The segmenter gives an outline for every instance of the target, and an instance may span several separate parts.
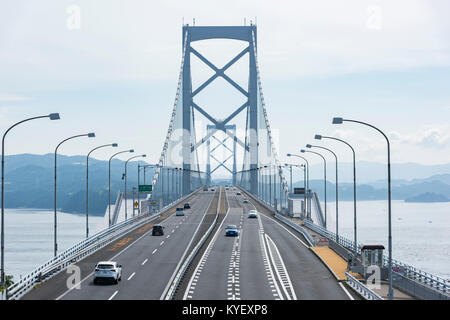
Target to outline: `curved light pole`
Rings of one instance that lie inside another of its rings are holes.
[[[125,190],[124,194],[125,200],[125,220],[127,220],[127,165],[130,160],[140,157],[146,157],[146,154],[141,155],[135,156],[134,156],[125,161]],[[134,202],[133,204],[133,209],[134,207]]]
[[[5,283],[4,260],[4,180],[5,174],[4,170],[5,156],[5,138],[9,131],[20,124],[33,120],[44,118],[48,118],[51,120],[59,120],[60,118],[59,113],[52,113],[48,115],[46,115],[33,117],[22,120],[14,124],[7,129],[3,135],[2,140],[2,157],[1,172],[2,170],[1,177],[1,235],[1,261],[0,274],[1,272],[0,281],[0,285],[3,285]]]
[[[390,142],[388,138],[384,132],[378,128],[371,124],[360,121],[340,118],[341,117],[334,117],[332,123],[335,124],[341,124],[345,121],[346,122],[352,122],[364,125],[372,128],[379,132],[385,139],[387,143],[387,157],[388,191],[388,239],[389,269],[389,284],[388,299],[393,300],[392,275],[392,226],[391,217],[392,219],[391,212],[391,174],[390,151]]]
[[[109,158],[108,165],[108,206],[109,224],[109,228],[111,225],[111,189],[110,185],[111,179],[111,160],[116,156],[123,153],[133,153],[134,151],[134,149],[130,149],[130,150],[121,151],[114,154]]]
[[[54,255],[56,258],[57,252],[57,152],[60,146],[67,141],[75,138],[84,137],[94,138],[95,137],[95,133],[89,133],[85,134],[75,135],[61,141],[56,147],[54,153]]]
[[[306,164],[306,173],[307,175],[306,182],[305,197],[304,195],[305,201],[305,214],[308,215],[308,210],[310,214],[310,206],[307,206],[307,198],[306,193],[309,189],[309,167],[310,169],[309,161],[304,157],[300,155],[287,153],[289,154],[286,155],[289,157],[296,157],[300,158],[304,160]]]
[[[326,159],[320,153],[313,151],[307,150],[301,149],[303,150],[299,150],[303,153],[305,153],[307,152],[315,154],[321,157],[323,161],[324,165],[324,200],[325,216],[325,220],[324,222],[325,226],[326,229],[327,225],[327,176],[327,172]]]
[[[93,149],[87,154],[86,161],[86,238],[90,237],[89,236],[89,228],[88,219],[89,215],[88,212],[89,208],[88,203],[88,191],[89,183],[88,185],[89,173],[88,169],[89,163],[89,157],[92,152],[96,150],[101,148],[110,146],[115,147],[119,146],[118,145],[117,143],[112,143],[114,144],[107,144],[99,146]]]
[[[354,214],[354,257],[356,260],[357,254],[357,223],[356,194],[356,157],[354,148],[347,142],[341,139],[333,137],[328,136],[324,136],[316,134],[314,138],[318,140],[325,139],[329,139],[338,141],[345,144],[351,149],[353,158],[353,182]]]
[[[318,148],[326,150],[333,154],[334,158],[335,156],[336,178],[336,223],[336,242],[339,243],[338,224],[338,179],[338,159],[336,154],[331,150],[327,148],[320,146],[307,144],[306,147],[309,148]]]

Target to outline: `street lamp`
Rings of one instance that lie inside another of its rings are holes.
[[[75,138],[84,137],[94,138],[95,137],[95,133],[89,133],[85,134],[75,135],[62,140],[56,147],[54,153],[54,255],[56,258],[57,252],[57,152],[60,146],[67,141]]]
[[[125,161],[125,190],[124,194],[125,200],[125,220],[127,220],[127,165],[130,160],[140,157],[146,157],[146,154],[141,155],[135,156],[134,156]],[[134,202],[133,204],[133,209],[134,207]]]
[[[354,210],[354,256],[356,260],[357,254],[357,223],[356,194],[356,157],[354,149],[350,144],[343,140],[338,138],[328,136],[324,136],[316,134],[315,139],[319,140],[324,139],[328,139],[335,140],[341,142],[345,144],[351,149],[353,158],[353,186]]]
[[[115,147],[119,146],[118,145],[117,143],[112,143],[114,144],[107,144],[99,146],[93,149],[87,154],[86,161],[86,238],[88,238],[89,234],[88,214],[88,208],[89,210],[88,201],[88,189],[89,185],[88,182],[89,174],[88,176],[89,157],[92,152],[96,150],[101,148],[110,146]]]
[[[382,134],[385,139],[387,143],[387,156],[388,190],[388,243],[389,265],[389,288],[388,297],[391,301],[393,299],[392,276],[392,224],[391,219],[392,221],[391,210],[391,175],[390,152],[390,142],[388,138],[385,133],[378,128],[370,124],[361,121],[346,119],[339,117],[334,117],[332,123],[335,124],[341,124],[345,121],[346,122],[352,122],[364,125],[372,128]]]
[[[116,156],[123,153],[133,153],[134,151],[134,149],[130,149],[130,150],[121,151],[114,154],[109,158],[108,167],[108,206],[109,224],[109,228],[111,225],[111,188],[110,184],[111,180],[111,160]]]
[[[321,157],[323,161],[324,165],[324,200],[325,216],[325,220],[324,222],[325,226],[326,229],[327,225],[327,178],[326,174],[327,172],[326,159],[320,153],[313,151],[307,150],[301,149],[303,150],[299,150],[303,153],[305,153],[307,152],[315,154]]]
[[[309,167],[310,169],[309,161],[304,157],[300,155],[287,153],[289,154],[286,155],[289,157],[296,157],[300,158],[304,160],[306,164],[306,170],[307,176],[306,181],[307,181],[306,185],[305,194],[305,214],[308,215],[308,211],[310,216],[311,210],[311,209],[307,202],[306,193],[309,189]]]
[[[336,223],[336,242],[339,243],[338,226],[338,159],[336,154],[331,150],[327,148],[320,146],[313,145],[307,144],[306,147],[309,148],[318,148],[326,150],[333,154],[334,158],[335,156],[336,178]]]
[[[33,120],[44,118],[48,118],[51,120],[59,120],[60,118],[59,113],[53,113],[46,115],[33,117],[25,119],[14,124],[7,129],[3,135],[2,140],[2,161],[1,168],[2,172],[1,183],[1,238],[1,265],[0,269],[1,273],[0,279],[0,283],[2,286],[5,282],[4,261],[4,180],[5,174],[4,170],[5,156],[5,139],[8,132],[13,128],[20,124]]]

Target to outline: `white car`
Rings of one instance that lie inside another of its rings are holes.
[[[257,218],[257,211],[255,210],[250,210],[248,213],[248,218]]]
[[[101,280],[111,280],[116,284],[121,280],[122,270],[122,266],[116,262],[112,261],[102,261],[97,263],[95,267],[94,276],[94,281],[93,279],[94,284],[98,284],[100,279]]]

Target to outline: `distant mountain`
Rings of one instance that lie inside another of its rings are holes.
[[[411,197],[405,199],[405,202],[450,202],[450,198],[448,198],[442,195],[434,193],[428,192]]]
[[[438,165],[424,165],[413,163],[393,163],[391,166],[392,182],[396,184],[408,181],[415,179],[419,180],[423,179],[427,179],[433,176],[437,179],[445,179],[447,184],[449,183],[447,179],[450,179],[450,163]],[[359,161],[356,163],[357,177],[358,183],[371,183],[378,182],[380,185],[384,184],[387,178],[387,168],[386,164],[366,161]],[[339,164],[339,179],[343,182],[352,182],[353,178],[352,163],[343,162]],[[323,164],[316,164],[311,166],[310,171],[310,177],[323,177]],[[334,162],[330,160],[327,164],[329,179],[334,178]],[[302,175],[301,170],[294,170],[294,180],[300,180]]]
[[[22,154],[5,156],[5,206],[9,208],[28,208],[53,209],[54,154],[39,155]],[[70,156],[58,155],[57,183],[57,207],[64,212],[75,213],[85,213],[86,178],[86,156]],[[104,215],[108,200],[108,162],[90,158],[89,163],[89,211],[94,215]],[[118,190],[124,190],[124,182],[122,178],[125,162],[114,158],[111,162],[111,202],[115,201]],[[137,164],[146,164],[142,162],[129,162],[127,167],[128,177],[128,190],[137,185]],[[153,179],[154,169],[149,167],[146,171],[147,184]],[[143,174],[141,170],[141,184],[143,184]]]
[[[430,193],[446,198],[450,198],[450,184],[446,184],[442,182],[434,180],[435,181],[427,181],[397,185],[392,185],[392,199],[397,200],[404,200],[421,195],[424,193]],[[357,200],[382,200],[387,199],[387,187],[385,183],[382,189],[379,185],[374,186],[370,184],[357,184]],[[339,183],[339,200],[353,200],[353,184],[347,183]],[[310,188],[316,191],[321,199],[323,200],[323,190],[324,192],[323,180],[310,180]],[[335,184],[331,182],[327,181],[327,196],[328,200],[333,201],[335,198]],[[294,187],[303,187],[303,181],[294,183]]]

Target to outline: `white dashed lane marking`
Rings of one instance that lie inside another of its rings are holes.
[[[118,291],[115,291],[113,294],[108,300],[111,300],[117,295]]]
[[[134,277],[135,273],[134,271],[129,277],[127,280],[130,280]]]
[[[146,259],[142,262],[142,266],[143,265],[148,261],[148,258]]]

